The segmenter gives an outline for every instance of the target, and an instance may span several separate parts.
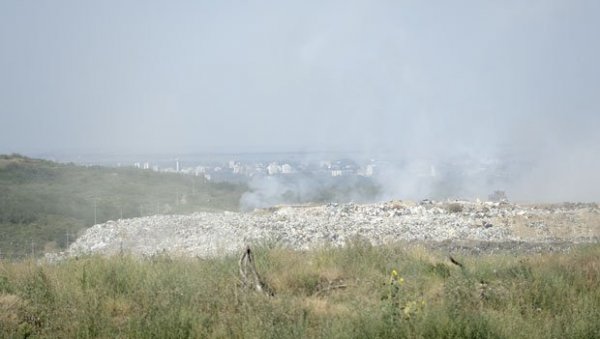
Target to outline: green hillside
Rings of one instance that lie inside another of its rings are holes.
[[[63,248],[82,230],[94,224],[117,219],[159,214],[190,213],[195,211],[218,210],[237,210],[240,196],[247,188],[243,185],[205,182],[203,178],[185,175],[161,173],[131,168],[86,167],[28,158],[18,155],[0,155],[0,256],[5,258],[25,256]]]

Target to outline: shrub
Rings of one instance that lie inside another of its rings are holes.
[[[463,211],[463,207],[461,204],[457,203],[451,203],[447,205],[447,211],[450,213],[460,213]]]

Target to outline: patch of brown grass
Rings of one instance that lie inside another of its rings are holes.
[[[13,328],[17,328],[21,322],[19,316],[22,310],[25,305],[24,301],[18,296],[13,294],[0,294],[0,328],[5,328],[9,329]]]
[[[121,328],[125,326],[130,317],[134,310],[130,300],[128,300],[122,297],[117,297],[108,299],[104,305],[105,309],[112,318],[112,322],[115,327]]]
[[[343,304],[335,303],[328,299],[316,297],[308,297],[303,300],[303,306],[308,309],[318,317],[341,317],[352,316],[355,312],[348,307],[348,305]]]

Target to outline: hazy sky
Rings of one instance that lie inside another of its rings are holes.
[[[84,151],[89,152],[186,152],[322,150],[391,150],[415,156],[462,151],[490,153],[507,148],[562,155],[573,151],[597,165],[600,140],[600,1],[311,1],[56,1],[4,0],[0,2],[0,152]]]

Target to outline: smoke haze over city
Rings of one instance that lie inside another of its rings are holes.
[[[373,178],[384,189],[379,198],[424,198],[434,195],[476,197],[500,188],[517,200],[600,200],[600,44],[600,3],[596,1],[505,1],[501,2],[333,1],[264,2],[54,1],[7,1],[0,2],[0,153],[21,153],[32,156],[62,153],[93,154],[179,154],[206,153],[306,152],[306,161],[314,161],[312,152],[335,152],[345,157],[388,161]],[[265,192],[266,205],[271,203],[269,192],[278,196],[289,189],[285,180],[264,178],[251,181],[253,192]],[[320,181],[306,177],[291,185],[309,199]],[[503,174],[499,177],[488,168],[498,169]]]

